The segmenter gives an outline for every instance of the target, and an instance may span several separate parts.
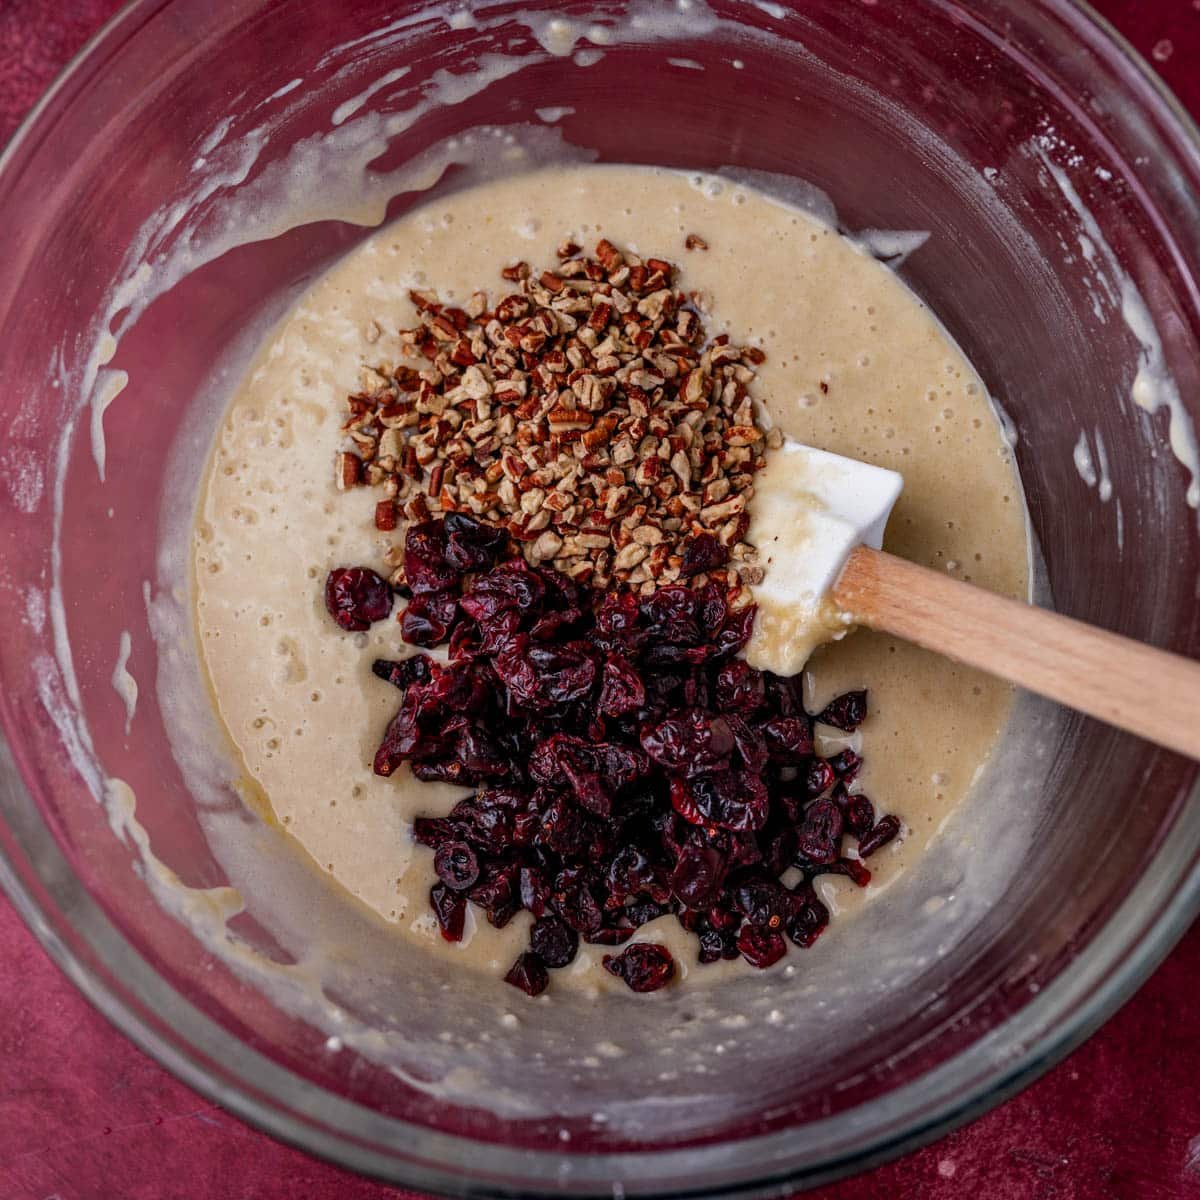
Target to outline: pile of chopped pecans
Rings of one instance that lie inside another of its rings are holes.
[[[523,261],[501,273],[518,287],[489,308],[486,293],[476,292],[462,309],[440,304],[434,296],[411,292],[421,323],[400,335],[411,364],[366,370],[363,390],[349,397],[348,447],[337,455],[337,483],[342,489],[364,484],[382,489],[374,520],[381,531],[398,531],[438,513],[460,511],[507,528],[531,564],[548,564],[597,589],[624,583],[644,593],[680,580],[723,583],[737,602],[750,600],[745,586],[762,580],[754,549],[745,541],[755,474],[763,465],[765,448],[783,439],[759,425],[748,389],[764,354],[720,336],[708,343],[696,300],[674,288],[675,266],[658,258],[641,259],[602,239],[589,258],[571,241],[559,246],[559,268],[535,276]],[[394,585],[404,584],[400,545],[389,552]],[[706,248],[693,234],[688,249]]]

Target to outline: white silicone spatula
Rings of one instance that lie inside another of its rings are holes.
[[[838,621],[889,633],[994,675],[1170,749],[1200,760],[1200,664],[1035,606],[1009,599],[880,551],[884,528],[904,482],[898,473],[787,441],[771,453],[754,499],[750,538],[766,561],[765,579],[753,589],[762,621],[788,611],[795,621],[794,656],[787,669],[798,670],[814,644],[832,637]],[[802,554],[784,552],[802,545]]]

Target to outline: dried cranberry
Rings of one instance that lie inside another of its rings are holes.
[[[697,614],[697,602],[695,593],[685,586],[670,586],[661,588],[640,603],[640,611],[650,636],[657,641],[671,645],[694,646],[702,639]]]
[[[832,863],[837,859],[844,825],[842,814],[836,803],[828,799],[819,799],[810,805],[805,812],[799,835],[798,853],[812,863],[821,864]]]
[[[408,585],[416,596],[446,591],[456,586],[461,578],[461,572],[451,565],[446,559],[447,541],[445,523],[439,520],[432,520],[410,526],[405,538],[404,569]]]
[[[465,891],[472,887],[479,878],[480,870],[478,859],[474,851],[463,841],[448,841],[441,844],[435,855],[435,871],[441,881],[449,888],[455,891]]]
[[[584,815],[564,797],[556,797],[541,810],[541,828],[534,841],[564,857],[575,857],[583,851],[588,842],[588,829]]]
[[[526,866],[521,868],[519,874],[519,893],[522,907],[531,912],[536,919],[544,915],[551,894],[551,888],[540,871],[536,868]]]
[[[542,580],[545,586],[545,605],[550,608],[565,609],[579,609],[586,594],[583,588],[565,574],[548,566],[540,566],[532,569]]]
[[[398,688],[404,690],[413,685],[427,683],[431,680],[435,663],[426,655],[413,655],[401,661],[377,660],[372,664],[372,671],[378,677]]]
[[[696,957],[702,962],[718,962],[722,959],[736,959],[738,955],[738,941],[736,935],[730,934],[722,934],[721,930],[711,929],[705,929],[700,936],[700,953]]]
[[[638,993],[646,993],[656,991],[670,982],[675,972],[674,960],[666,947],[653,943],[635,943],[616,956],[604,955],[603,962],[605,969],[625,982],[630,989]]]
[[[527,634],[520,633],[501,645],[491,660],[491,667],[508,691],[506,710],[509,717],[519,717],[522,710],[534,710],[549,706],[544,702],[535,668],[529,657],[530,642]],[[466,607],[465,599],[461,604]]]
[[[501,784],[492,786],[480,791],[475,800],[482,806],[505,809],[515,813],[530,810],[536,804],[536,794],[522,787]]]
[[[631,928],[639,927],[673,911],[673,906],[671,902],[659,903],[652,899],[635,899],[626,904],[621,913],[622,927],[626,921]]]
[[[402,707],[387,727],[384,738],[377,750],[373,765],[374,772],[381,776],[389,776],[405,761],[411,756],[419,738],[415,715],[412,710]]]
[[[714,659],[722,659],[730,657],[745,647],[753,632],[756,610],[754,605],[747,605],[729,615],[720,630],[712,640],[710,657]]]
[[[585,934],[599,928],[603,920],[602,911],[592,892],[582,870],[577,868],[568,868],[560,873],[555,881],[551,901],[556,911],[571,928]]]
[[[468,893],[470,900],[485,910],[488,921],[496,928],[503,928],[519,910],[517,869],[514,865],[489,870]]]
[[[602,774],[607,784],[615,790],[624,788],[646,774],[650,766],[648,759],[639,749],[605,742],[599,742],[582,748],[580,760],[583,766]]]
[[[734,738],[736,748],[743,767],[754,775],[762,775],[769,761],[769,752],[763,735],[753,728],[742,718],[731,714],[725,718]]]
[[[498,613],[484,623],[473,627],[464,621],[456,625],[451,643],[451,658],[470,657],[477,654],[493,657],[512,641],[519,633],[522,622],[521,614],[510,609]]]
[[[645,704],[646,694],[644,685],[632,666],[624,656],[616,653],[609,653],[602,669],[600,690],[597,705],[600,712],[606,716],[619,717],[638,710]]]
[[[721,957],[721,950],[725,950],[724,939],[715,929],[705,929],[700,936],[700,949],[696,955],[696,962],[719,962]]]
[[[621,746],[611,742],[597,742],[590,750],[590,760],[612,786],[617,788],[627,787],[648,772],[650,765],[648,758],[634,746]]]
[[[861,853],[861,840],[875,824],[875,813],[873,805],[867,796],[860,794],[846,797],[843,806],[846,827],[849,831],[860,839],[860,855]]]
[[[594,772],[585,770],[575,770],[568,766],[567,775],[574,796],[579,805],[590,813],[600,817],[610,816],[612,809],[612,795],[603,777]]]
[[[847,732],[853,732],[865,720],[867,713],[867,691],[861,690],[844,693],[836,698],[816,717],[817,721]]]
[[[603,635],[634,635],[638,627],[640,611],[637,597],[627,592],[606,594],[595,610],[595,622],[597,631]]]
[[[725,589],[713,581],[695,592],[697,615],[704,641],[708,644],[722,628],[729,612]],[[708,657],[708,648],[704,647],[706,651],[704,657]]]
[[[804,785],[806,796],[810,798],[814,798],[822,794],[834,785],[836,778],[833,768],[827,760],[816,758],[811,761],[804,770]]]
[[[715,696],[717,707],[723,712],[745,715],[759,708],[765,700],[765,685],[762,673],[739,658],[723,664],[717,674]]]
[[[598,816],[606,817],[612,812],[612,793],[646,773],[646,764],[639,752],[604,743],[590,745],[581,739],[565,734],[556,734],[534,747],[529,760],[530,773],[537,782],[556,787],[569,787],[579,805]]]
[[[458,610],[458,602],[455,596],[441,593],[416,596],[410,601],[401,615],[400,621],[402,638],[411,645],[431,648],[441,645],[447,640]]]
[[[514,842],[514,824],[512,812],[471,797],[457,805],[451,814],[462,837],[486,853],[496,855],[505,853]]]
[[[791,894],[779,883],[769,880],[754,880],[739,886],[734,893],[734,904],[751,925],[779,929],[791,910]]]
[[[494,686],[489,676],[474,664],[455,664],[438,672],[430,684],[424,687],[415,700],[429,715],[436,713],[439,717],[475,714],[487,708],[494,691]],[[409,700],[411,693],[404,699]]]
[[[515,814],[513,821],[513,842],[515,846],[526,847],[532,845],[539,828],[539,821],[538,814],[534,811],[530,810]]]
[[[424,782],[440,782],[460,786],[469,786],[477,781],[462,763],[448,759],[413,760],[411,767],[413,777]]]
[[[531,644],[526,652],[537,679],[537,686],[543,706],[556,706],[589,697],[598,675],[598,665],[593,647],[583,641],[569,641],[552,647]]]
[[[531,997],[537,996],[548,987],[549,977],[546,968],[534,953],[524,952],[516,961],[505,976],[505,981],[521,990]]]
[[[464,573],[480,571],[495,566],[503,554],[508,543],[508,534],[503,528],[487,525],[465,514],[459,513],[448,513],[444,519],[446,533],[445,558],[450,566]]]
[[[630,897],[645,894],[656,900],[664,900],[669,893],[659,879],[654,866],[644,852],[636,846],[627,845],[619,851],[610,864],[606,873],[606,878],[609,894],[606,904],[611,908],[622,906]]]
[[[765,969],[771,966],[786,954],[786,943],[783,935],[774,929],[746,923],[737,937],[737,947],[746,961],[756,968]]]
[[[693,797],[691,788],[686,780],[679,778],[672,778],[670,782],[670,799],[672,806],[676,813],[691,825],[703,825],[706,818]]]
[[[583,768],[585,764],[584,754],[588,748],[584,741],[571,735],[557,733],[535,744],[529,758],[530,775],[536,782],[553,787],[564,787],[568,785],[566,770],[568,764],[577,769]]]
[[[860,856],[864,858],[870,857],[873,853],[892,840],[900,832],[900,820],[893,815],[885,815],[872,828],[859,839],[858,847]]]
[[[830,765],[838,777],[844,784],[849,785],[857,776],[862,764],[862,758],[852,749],[847,749],[829,759]]]
[[[456,741],[454,753],[457,761],[464,769],[473,783],[492,778],[506,778],[510,773],[510,764],[497,743],[493,741],[488,732],[479,722],[469,722],[464,720]]]
[[[650,757],[668,770],[694,775],[727,767],[734,747],[733,734],[725,718],[706,713],[699,709],[688,709],[675,714],[654,725],[643,726],[640,737],[642,747]]]
[[[456,942],[461,940],[463,935],[466,907],[465,897],[440,883],[432,887],[430,893],[430,901],[444,938],[449,941]]]
[[[684,544],[680,573],[683,578],[690,578],[701,573],[706,573],[722,566],[728,561],[728,551],[713,534],[701,532],[690,537]]]
[[[744,771],[730,770],[696,778],[688,782],[687,787],[691,802],[701,819],[693,823],[711,823],[721,828],[739,832],[749,832],[762,828],[768,818],[769,800],[766,788],[760,778]]]
[[[509,690],[510,697],[518,707],[538,711],[550,709],[589,696],[597,675],[597,665],[592,648],[584,641],[568,642],[553,648],[532,644],[526,635],[520,635],[495,657],[494,662],[496,671]]]
[[[708,923],[712,928],[725,933],[735,934],[743,922],[742,915],[731,910],[719,907],[713,907],[708,911],[707,916]]]
[[[818,898],[810,884],[798,889],[794,894],[792,911],[786,923],[787,934],[795,944],[803,948],[811,947],[830,920],[828,909]]]
[[[415,841],[430,848],[436,849],[446,842],[457,837],[458,833],[457,827],[450,821],[443,818],[437,818],[417,817],[413,823],[413,836]]]
[[[371,624],[385,619],[391,612],[393,598],[389,583],[371,569],[356,567],[334,569],[328,575],[325,587],[325,602],[328,612],[340,628],[349,632],[360,632],[368,630]]]
[[[533,924],[530,933],[530,942],[533,952],[548,966],[554,968],[566,967],[574,958],[578,949],[578,934],[561,919],[554,916],[545,916]]]
[[[487,574],[476,579],[463,596],[462,607],[474,620],[484,623],[504,611],[534,612],[539,610],[546,591],[545,580],[520,560],[504,563]]]
[[[582,619],[583,615],[579,609],[571,608],[559,611],[551,611],[539,617],[529,628],[530,640],[548,642],[558,639],[566,638]]]
[[[681,902],[690,907],[699,908],[708,905],[720,891],[724,879],[726,867],[725,858],[716,848],[691,844],[685,847],[677,861],[671,876],[671,889]]]
[[[763,731],[770,758],[778,762],[794,764],[810,756],[814,750],[811,724],[806,716],[785,717],[781,716],[766,722]]]
[[[655,814],[651,821],[651,826],[660,843],[663,850],[673,859],[678,857],[682,852],[684,845],[682,838],[682,832],[674,813],[663,811]],[[672,783],[671,793],[674,804],[674,783]]]

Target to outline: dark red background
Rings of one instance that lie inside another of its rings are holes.
[[[375,1200],[402,1194],[340,1171],[269,1140],[182,1086],[128,1043],[76,993],[45,955],[5,901],[0,900],[0,1200],[276,1200]],[[876,1171],[816,1193],[825,1200],[940,1200],[967,1195],[988,1200],[1200,1197],[1200,1004],[1200,932],[1191,932],[1138,995],[1080,1050],[1017,1098],[935,1145]],[[54,75],[118,6],[113,0],[0,0],[0,146]],[[1200,0],[1098,0],[1096,6],[1136,45],[1195,115],[1200,115]]]

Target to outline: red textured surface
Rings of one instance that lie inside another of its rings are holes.
[[[404,1194],[340,1171],[267,1139],[185,1088],[127,1042],[78,995],[47,958],[7,903],[0,899],[0,1200],[292,1200],[377,1200]],[[1200,1195],[1200,1008],[1192,999],[1200,985],[1200,929],[1194,929],[1132,1001],[1069,1059],[1009,1103],[938,1143],[891,1165],[815,1194],[827,1200],[950,1200],[967,1195],[983,1200],[1096,1200],[1167,1200]],[[112,0],[0,0],[0,145],[57,72],[118,5]],[[1200,116],[1200,0],[1099,0],[1097,6],[1150,60],[1193,113]]]

